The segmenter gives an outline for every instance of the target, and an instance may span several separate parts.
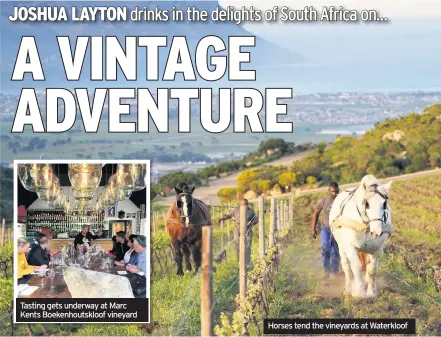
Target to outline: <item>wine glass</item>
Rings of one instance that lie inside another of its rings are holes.
[[[46,271],[47,270],[43,269],[40,268],[38,272],[39,277],[40,275],[41,281],[41,288],[43,289],[45,285],[45,281]]]
[[[52,268],[51,268],[48,273],[48,276],[51,280],[51,285],[50,290],[54,290],[55,288],[54,281],[54,277],[55,279],[56,274],[55,270]]]

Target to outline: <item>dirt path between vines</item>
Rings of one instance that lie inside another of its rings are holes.
[[[417,335],[428,335],[432,336],[441,335],[441,293],[436,293],[433,289],[433,285],[422,282],[404,265],[403,261],[384,254],[380,262],[377,284],[378,295],[376,299],[356,299],[342,295],[344,288],[344,273],[340,272],[336,279],[322,281],[322,273],[320,249],[320,239],[313,239],[309,232],[310,225],[309,221],[316,201],[313,195],[298,198],[298,207],[295,216],[295,229],[292,241],[283,249],[279,274],[277,276],[277,292],[270,302],[270,316],[276,318],[415,318],[417,326]],[[390,242],[394,242],[393,236]]]

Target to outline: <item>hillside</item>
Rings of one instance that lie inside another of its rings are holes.
[[[341,136],[328,146],[322,143],[302,159],[293,161],[291,167],[263,166],[242,171],[237,177],[237,187],[225,186],[218,193],[225,202],[237,197],[237,193],[252,195],[267,194],[278,194],[289,191],[291,186],[304,190],[325,185],[331,181],[337,181],[340,185],[360,181],[364,175],[371,174],[379,178],[398,176],[441,167],[441,104],[435,104],[425,108],[422,114],[411,113],[404,117],[379,123],[374,128],[359,139],[349,136]]]
[[[339,137],[329,148],[319,148],[302,161],[295,162],[292,168],[293,172],[301,172],[304,177],[311,176],[316,177],[318,181],[334,180],[343,183],[358,181],[366,174],[372,174],[380,178],[415,172],[432,168],[441,167],[441,104],[436,104],[425,108],[423,114],[411,113],[404,117],[394,120],[387,120],[376,125],[374,130],[368,132],[360,139],[349,137]]]

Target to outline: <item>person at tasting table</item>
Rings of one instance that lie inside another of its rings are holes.
[[[128,241],[126,238],[126,234],[124,231],[120,231],[116,233],[116,242],[114,249],[115,250],[111,252],[116,255],[115,261],[120,261],[124,260],[124,257],[127,251],[129,251]]]
[[[31,251],[34,247],[39,245],[39,241],[42,236],[44,236],[44,234],[40,232],[39,232],[34,235],[34,241],[30,246]]]
[[[43,234],[39,233],[38,240],[38,244],[33,247],[28,254],[26,259],[29,264],[35,266],[49,265],[50,259],[51,259],[49,254],[48,251],[50,244],[49,238]]]
[[[18,284],[22,284],[27,282],[31,278],[30,276],[31,272],[43,270],[47,268],[47,265],[37,266],[29,265],[26,259],[25,253],[30,249],[30,243],[28,239],[24,237],[22,237],[17,240],[17,249],[18,253],[17,260],[17,270]]]
[[[119,261],[115,261],[115,265],[124,266],[129,264],[134,265],[136,265],[138,261],[138,253],[134,250],[134,246],[133,246],[136,235],[132,234],[129,237],[127,244],[129,248],[129,250],[125,253],[124,258],[123,260]]]
[[[92,240],[94,240],[102,236],[102,231],[98,232],[98,234],[97,235],[93,235],[89,230],[90,230],[89,225],[83,225],[82,230],[75,238],[74,243],[75,250],[76,248],[77,250],[79,245],[83,245],[85,237],[88,242],[90,247],[92,243]]]
[[[133,265],[134,264],[127,264],[126,268],[129,272],[138,274],[145,277],[146,273],[146,237],[142,235],[138,235],[137,235],[135,239],[134,237],[133,244],[134,251],[138,253],[138,256],[137,263]]]

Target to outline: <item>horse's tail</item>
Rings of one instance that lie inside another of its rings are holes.
[[[366,272],[367,258],[367,254],[363,252],[358,252],[358,256],[361,262],[362,266],[362,273],[364,274]]]

